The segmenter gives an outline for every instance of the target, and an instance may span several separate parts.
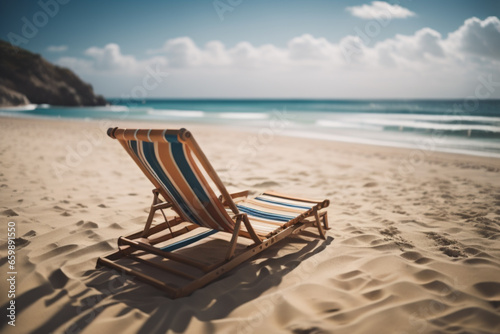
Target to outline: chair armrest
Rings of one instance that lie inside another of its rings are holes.
[[[256,244],[261,244],[262,240],[257,234],[253,228],[250,222],[246,213],[240,213],[232,217],[237,219],[237,221],[242,221],[244,224],[247,231],[248,235],[251,239],[253,239]],[[245,234],[245,232],[240,230],[240,233]]]
[[[246,198],[248,196],[249,192],[250,191],[247,190],[243,191],[237,192],[230,194],[230,196],[233,200],[234,199],[241,197],[245,197]],[[221,194],[219,197],[220,202],[225,206],[229,205],[228,204],[225,200]]]
[[[247,197],[249,193],[249,190],[244,190],[246,191],[241,191],[234,193],[230,194],[231,198],[235,199],[236,198],[243,197]]]

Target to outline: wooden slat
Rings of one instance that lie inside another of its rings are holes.
[[[150,235],[148,239],[151,244],[155,245],[161,242],[172,239],[174,237],[176,237],[188,232],[194,229],[199,228],[199,225],[193,224],[189,225],[188,225],[181,229],[176,231],[173,231],[173,235],[169,232],[166,233],[160,236],[153,238],[154,235]]]
[[[326,200],[320,200],[304,198],[287,195],[272,191],[267,191],[262,194],[267,194],[272,196],[293,200],[304,202],[313,203],[319,204],[320,209],[328,206],[330,201]]]
[[[195,267],[202,270],[206,272],[208,267],[208,266],[199,262],[176,253],[162,251],[162,250],[149,245],[122,237],[117,240],[119,244],[123,243],[133,248],[142,250],[150,253],[182,263]]]
[[[161,202],[155,205],[153,205],[153,209],[157,210],[162,209],[166,209],[171,207],[174,205],[171,203],[165,202]]]
[[[199,146],[195,139],[190,135],[186,142],[194,153],[202,165],[221,193],[225,200],[225,201],[234,214],[238,214],[239,211],[225,187],[217,174],[207,158]]]

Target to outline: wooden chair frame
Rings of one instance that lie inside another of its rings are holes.
[[[175,206],[162,189],[158,188],[153,190],[153,200],[144,229],[130,235],[118,238],[118,250],[99,258],[97,262],[97,267],[103,265],[129,274],[162,290],[171,298],[183,297],[204,286],[235,267],[290,235],[298,233],[308,227],[316,227],[321,238],[325,239],[325,230],[329,229],[328,224],[327,211],[319,211],[329,205],[328,199],[319,203],[274,231],[265,237],[259,236],[253,228],[248,218],[247,214],[239,212],[233,199],[249,196],[247,191],[229,194],[209,162],[190,134],[184,129],[167,131],[177,131],[179,137],[190,141],[191,148],[221,193],[220,200],[223,205],[229,207],[233,212],[234,227],[224,259],[218,263],[207,265],[189,257],[176,253],[164,251],[153,245],[179,236],[200,226],[192,223],[175,232],[171,228],[181,223],[189,222],[182,218],[179,214],[169,220],[163,210],[171,208],[177,213]],[[120,264],[115,261],[125,257],[187,279],[189,283],[179,288],[146,274]],[[133,253],[138,251],[145,252],[196,268],[203,273],[200,277],[167,266],[161,263],[142,258]],[[254,242],[242,252],[236,255],[236,249],[239,237],[249,238]],[[152,227],[154,217],[159,209],[165,221]],[[117,128],[107,130],[112,139]],[[242,223],[247,231],[241,231]],[[159,233],[168,229],[170,233]],[[160,195],[165,199],[161,200]]]

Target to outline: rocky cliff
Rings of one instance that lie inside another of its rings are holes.
[[[17,47],[15,47],[4,41],[0,40],[0,106],[15,106],[29,103],[58,105],[69,106],[88,106],[105,105],[106,101],[102,96],[94,94],[92,86],[82,81],[78,76],[68,69],[53,65],[44,59],[39,55]]]

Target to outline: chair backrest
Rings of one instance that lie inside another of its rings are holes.
[[[163,197],[173,204],[174,210],[184,219],[193,223],[213,229],[232,232],[234,227],[234,223],[225,208],[217,197],[207,179],[200,169],[195,159],[199,161],[202,167],[215,184],[234,213],[239,212],[221,181],[192,136],[190,132],[185,129],[175,130],[135,129],[109,128],[107,132],[109,136],[118,140],[148,178],[160,192]]]

